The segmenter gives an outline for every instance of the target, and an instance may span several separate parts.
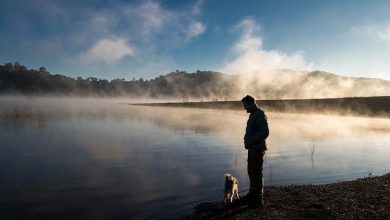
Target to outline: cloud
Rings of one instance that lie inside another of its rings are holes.
[[[386,22],[388,23],[376,24],[368,25],[364,26],[354,27],[352,29],[353,32],[360,34],[366,35],[371,37],[375,39],[387,42],[390,42],[390,22]]]
[[[204,0],[199,0],[195,2],[191,9],[190,13],[195,16],[196,15],[200,15],[202,11],[203,1]]]
[[[201,22],[195,21],[191,23],[187,32],[187,39],[190,39],[199,35],[203,34],[205,32],[206,28]]]
[[[141,4],[136,6],[132,5],[129,5],[123,8],[122,12],[119,9],[119,13],[122,13],[122,20],[127,26],[128,30],[135,30],[137,34],[140,34],[147,39],[151,38],[155,34],[163,31],[170,26],[170,22],[174,22],[177,21],[177,14],[173,11],[166,9],[162,8],[160,4],[156,2],[152,1],[146,1]]]
[[[241,32],[240,39],[233,45],[232,50],[234,58],[226,63],[222,68],[222,72],[238,74],[245,73],[254,73],[261,72],[265,70],[285,69],[304,70],[302,69],[309,70],[311,65],[307,64],[303,56],[303,52],[299,51],[289,54],[275,50],[267,50],[263,49],[263,41],[261,37],[258,33],[260,30],[260,26],[251,18],[246,18],[239,22],[234,29]]]
[[[102,39],[98,41],[82,55],[82,60],[89,62],[97,62],[114,63],[119,61],[126,56],[130,56],[134,55],[134,50],[131,46],[127,44],[125,39],[117,38],[119,39]]]
[[[172,44],[177,44],[177,41],[186,42],[189,36],[191,37],[200,35],[206,30],[205,25],[199,21],[200,7],[201,3],[197,2],[191,7],[176,9],[176,10],[165,8],[158,2],[149,0],[145,1],[142,1],[138,4],[120,4],[115,9],[100,11],[93,16],[95,17],[90,20],[103,20],[99,17],[105,17],[103,21],[108,20],[108,24],[104,26],[107,29],[112,33],[120,34],[133,42],[147,46],[152,42],[154,44],[158,44],[161,39],[170,39]],[[110,32],[105,31],[106,34]]]
[[[170,46],[175,45],[180,45],[187,42],[192,38],[200,35],[204,33],[206,29],[205,25],[196,19],[200,14],[202,1],[198,1],[191,7],[182,11],[176,11],[163,8],[159,3],[152,1],[147,1],[137,6],[130,6],[124,9],[124,13],[125,20],[130,21],[128,27],[134,26],[130,29],[137,33],[140,33],[144,42],[150,43],[150,41],[158,41],[162,39],[171,39]]]
[[[57,68],[64,74],[69,73],[75,74],[79,72],[83,73],[92,71],[107,72],[149,74],[163,73],[161,69],[146,72],[142,71],[147,66],[163,66],[170,70],[177,68],[172,55],[175,50],[184,47],[193,39],[205,33],[206,27],[202,20],[202,0],[193,1],[188,4],[178,4],[162,3],[156,0],[134,1],[104,1],[97,5],[90,1],[56,1],[38,0],[33,2],[25,1],[25,7],[20,8],[18,2],[10,1],[7,11],[1,15],[4,21],[9,21],[0,36],[5,41],[0,43],[1,48],[16,54],[21,54],[19,60],[27,60],[34,59],[50,68],[49,62],[54,63]],[[49,45],[42,51],[42,44]],[[15,45],[15,36],[19,36]],[[90,65],[91,61],[95,65]]]
[[[136,3],[117,3],[103,9],[99,9],[93,10],[86,15],[87,19],[81,26],[80,30],[76,35],[74,42],[78,42],[81,48],[91,44],[90,42],[98,42],[79,53],[85,60],[97,62],[104,62],[101,64],[113,63],[117,61],[121,61],[124,56],[131,55],[130,59],[125,60],[127,63],[132,62],[133,71],[141,70],[150,63],[151,58],[158,62],[163,62],[171,51],[184,46],[195,37],[197,37],[206,31],[206,27],[200,20],[201,9],[202,1],[197,1],[192,5],[178,9],[172,9],[163,7],[159,2],[149,0]],[[163,63],[155,63],[152,65],[167,66]],[[131,56],[134,55],[135,47],[137,52],[136,56]],[[113,36],[117,38],[115,41],[111,40]],[[131,41],[131,45],[125,44]],[[105,55],[101,51],[106,52]]]

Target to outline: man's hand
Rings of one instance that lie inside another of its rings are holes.
[[[249,142],[246,140],[244,140],[244,143],[245,149],[249,149]]]

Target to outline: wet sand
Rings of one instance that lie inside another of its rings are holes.
[[[381,176],[361,178],[357,180],[318,185],[269,186],[265,188],[264,201],[265,203],[264,208],[249,209],[246,204],[238,202],[235,204],[227,206],[220,202],[201,203],[196,206],[193,213],[181,217],[181,219],[390,219],[390,173]]]

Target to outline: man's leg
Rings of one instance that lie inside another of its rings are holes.
[[[262,200],[263,192],[263,184],[264,186],[263,177],[263,167],[264,153],[263,151],[255,150],[248,150],[248,173],[250,182],[249,201],[251,203],[258,203],[263,204],[263,198]]]

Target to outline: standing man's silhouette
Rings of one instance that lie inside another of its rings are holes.
[[[253,97],[247,95],[241,100],[243,104],[244,108],[250,114],[247,122],[246,131],[244,138],[245,147],[248,151],[248,164],[247,169],[250,181],[250,189],[247,197],[250,207],[263,206],[263,184],[264,186],[263,177],[263,164],[265,152],[267,149],[266,138],[268,137],[269,133],[267,118],[265,114],[262,110],[258,108]]]

